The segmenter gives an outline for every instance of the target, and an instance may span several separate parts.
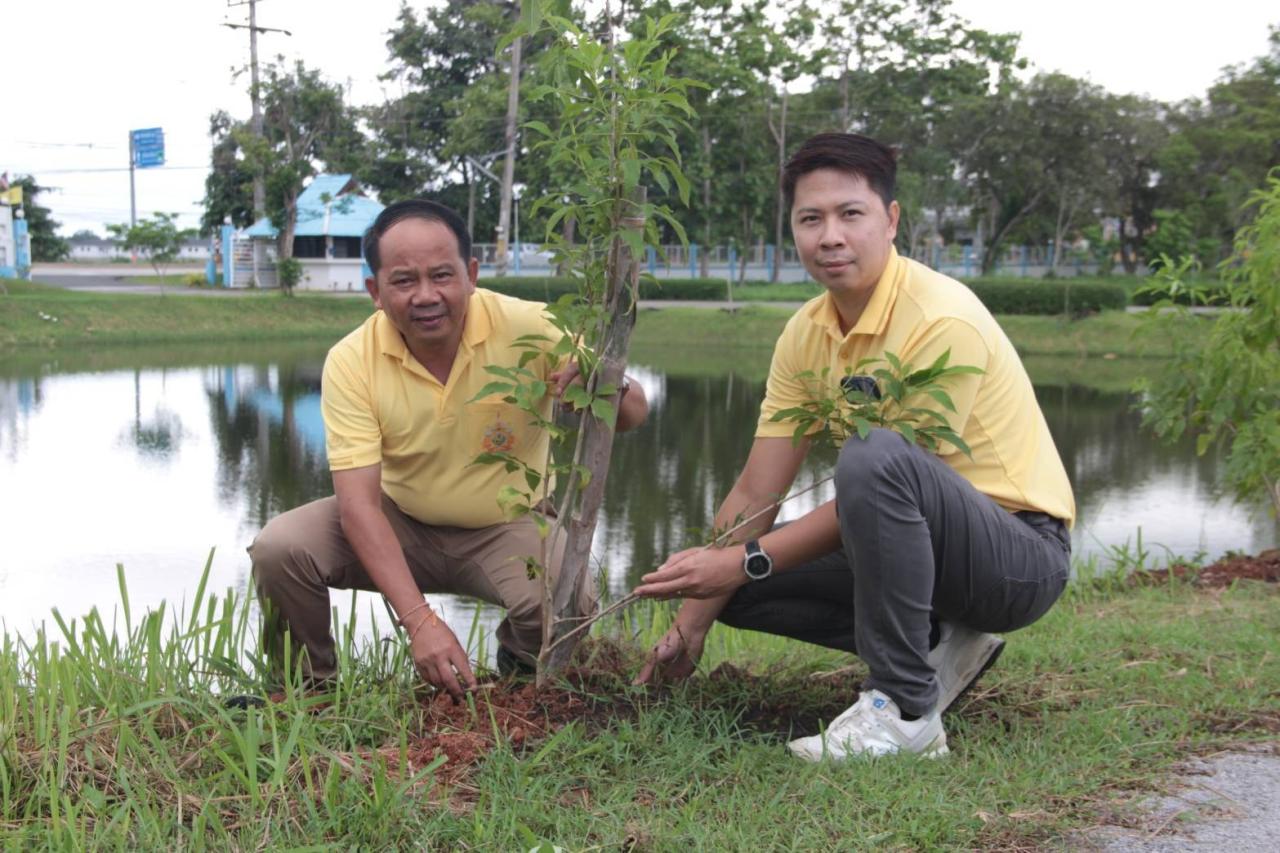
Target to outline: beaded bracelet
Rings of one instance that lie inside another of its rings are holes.
[[[415,607],[411,609],[399,617],[398,621],[402,628],[407,628],[406,619],[418,611],[429,606],[428,602],[424,600]]]
[[[408,638],[411,645],[419,630],[425,624],[430,623],[435,624],[439,621],[436,614],[433,610],[429,610],[426,616],[415,625],[413,629],[408,632]]]

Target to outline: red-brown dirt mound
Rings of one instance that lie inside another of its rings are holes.
[[[568,671],[559,686],[536,688],[532,682],[497,680],[483,682],[467,702],[455,703],[447,694],[438,693],[424,697],[424,723],[422,733],[410,740],[407,758],[411,769],[418,770],[443,757],[444,761],[434,774],[437,781],[459,781],[502,740],[518,748],[541,741],[573,721],[599,729],[615,720],[635,713],[623,687],[629,668],[620,649],[610,643],[597,641],[584,644],[575,660],[578,665]]]
[[[1198,570],[1182,565],[1176,565],[1169,569],[1154,570],[1137,573],[1135,583],[1156,583],[1168,580],[1170,571],[1178,579],[1190,579],[1194,585],[1207,588],[1224,588],[1239,580],[1250,580],[1274,583],[1280,582],[1280,548],[1263,551],[1258,556],[1236,555],[1225,557],[1210,565]]]

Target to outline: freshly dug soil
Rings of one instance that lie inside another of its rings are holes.
[[[594,639],[583,642],[573,664],[560,685],[537,689],[531,681],[486,680],[467,702],[456,703],[445,693],[424,694],[424,723],[421,733],[409,740],[407,759],[409,773],[416,773],[442,759],[431,778],[433,783],[464,784],[469,774],[502,740],[517,750],[534,747],[565,726],[576,722],[597,733],[636,715],[637,708],[669,696],[670,688],[659,685],[640,689],[628,687],[640,661],[610,641]],[[777,680],[772,674],[755,675],[726,662],[704,677],[693,677],[686,700],[707,707],[726,705],[738,713],[744,735],[787,738],[819,731],[820,720],[829,719],[856,700],[858,679],[850,672],[794,686],[793,680]],[[377,750],[390,768],[401,761],[398,746]],[[727,691],[725,682],[733,682],[733,689]]]
[[[1239,580],[1251,580],[1280,584],[1280,548],[1263,551],[1258,556],[1236,555],[1225,557],[1210,565],[1199,570],[1183,565],[1176,565],[1168,569],[1153,570],[1135,573],[1134,582],[1141,584],[1154,584],[1167,581],[1171,570],[1175,578],[1190,579],[1194,585],[1206,588],[1224,588]]]

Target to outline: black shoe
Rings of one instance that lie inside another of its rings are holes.
[[[224,700],[223,705],[227,710],[245,710],[249,708],[263,708],[266,704],[266,699],[260,696],[250,695],[235,695]]]
[[[530,678],[536,675],[536,665],[529,662],[526,657],[520,656],[499,643],[496,654],[496,665],[499,676],[505,678],[509,677],[520,678]]]

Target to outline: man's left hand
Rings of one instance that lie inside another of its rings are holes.
[[[561,399],[566,389],[575,382],[581,383],[581,376],[580,369],[576,361],[571,360],[560,369],[550,374],[549,378],[552,382],[551,393],[555,399]]]
[[[656,570],[642,577],[642,584],[633,591],[639,596],[658,599],[683,598],[705,599],[730,594],[748,580],[742,567],[743,551],[741,545],[727,548],[699,548],[689,549],[670,556],[666,562]]]

